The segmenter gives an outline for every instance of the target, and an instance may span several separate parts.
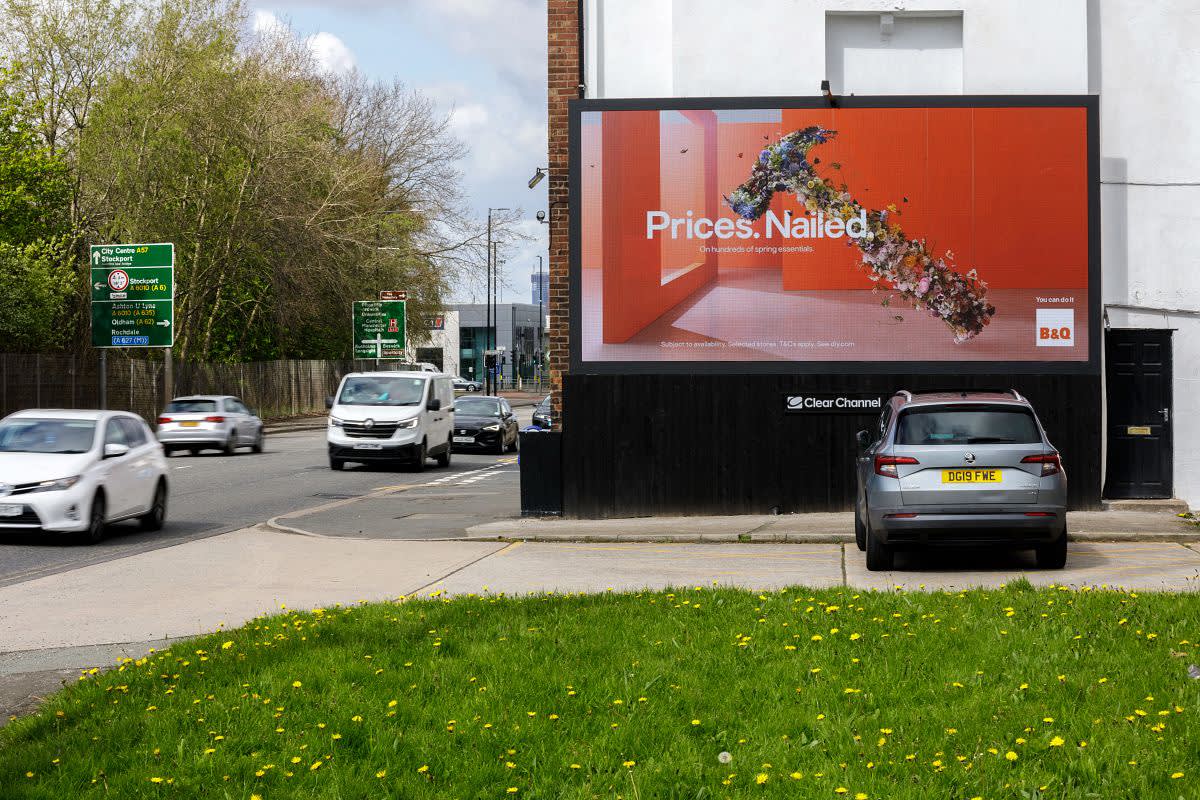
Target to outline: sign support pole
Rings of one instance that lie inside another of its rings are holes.
[[[99,353],[98,379],[99,407],[102,411],[107,409],[107,349],[101,349]]]
[[[164,349],[164,401],[169,402],[173,397],[174,392],[173,369],[173,349],[169,347]]]

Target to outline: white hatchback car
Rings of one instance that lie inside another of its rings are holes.
[[[40,529],[49,532],[76,532],[84,543],[98,543],[109,523],[136,518],[144,530],[159,530],[165,522],[168,496],[167,465],[161,446],[140,416],[114,411],[32,409],[17,412],[0,420],[0,530]]]

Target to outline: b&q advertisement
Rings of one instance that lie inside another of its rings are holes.
[[[950,365],[963,362],[1088,364],[1093,346],[1089,277],[1095,265],[1089,249],[1091,212],[1088,98],[1059,105],[949,105],[944,107],[682,108],[577,109],[575,125],[577,222],[574,245],[579,363],[750,362],[850,362]]]

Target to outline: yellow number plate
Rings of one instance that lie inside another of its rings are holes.
[[[951,469],[942,471],[942,483],[1001,483],[1001,471],[997,469]]]
[[[199,423],[196,421],[184,421],[180,423],[181,427],[197,427]]]

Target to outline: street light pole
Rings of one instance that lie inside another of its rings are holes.
[[[493,208],[489,207],[487,225],[487,253],[488,269],[487,322],[485,330],[485,356],[484,360],[485,374],[485,393],[494,394],[495,382],[492,372],[487,366],[487,351],[495,349],[494,342],[494,322],[492,305],[493,281],[498,280],[498,267],[494,266],[495,258],[495,246],[492,241],[492,212],[509,211],[509,208]]]

